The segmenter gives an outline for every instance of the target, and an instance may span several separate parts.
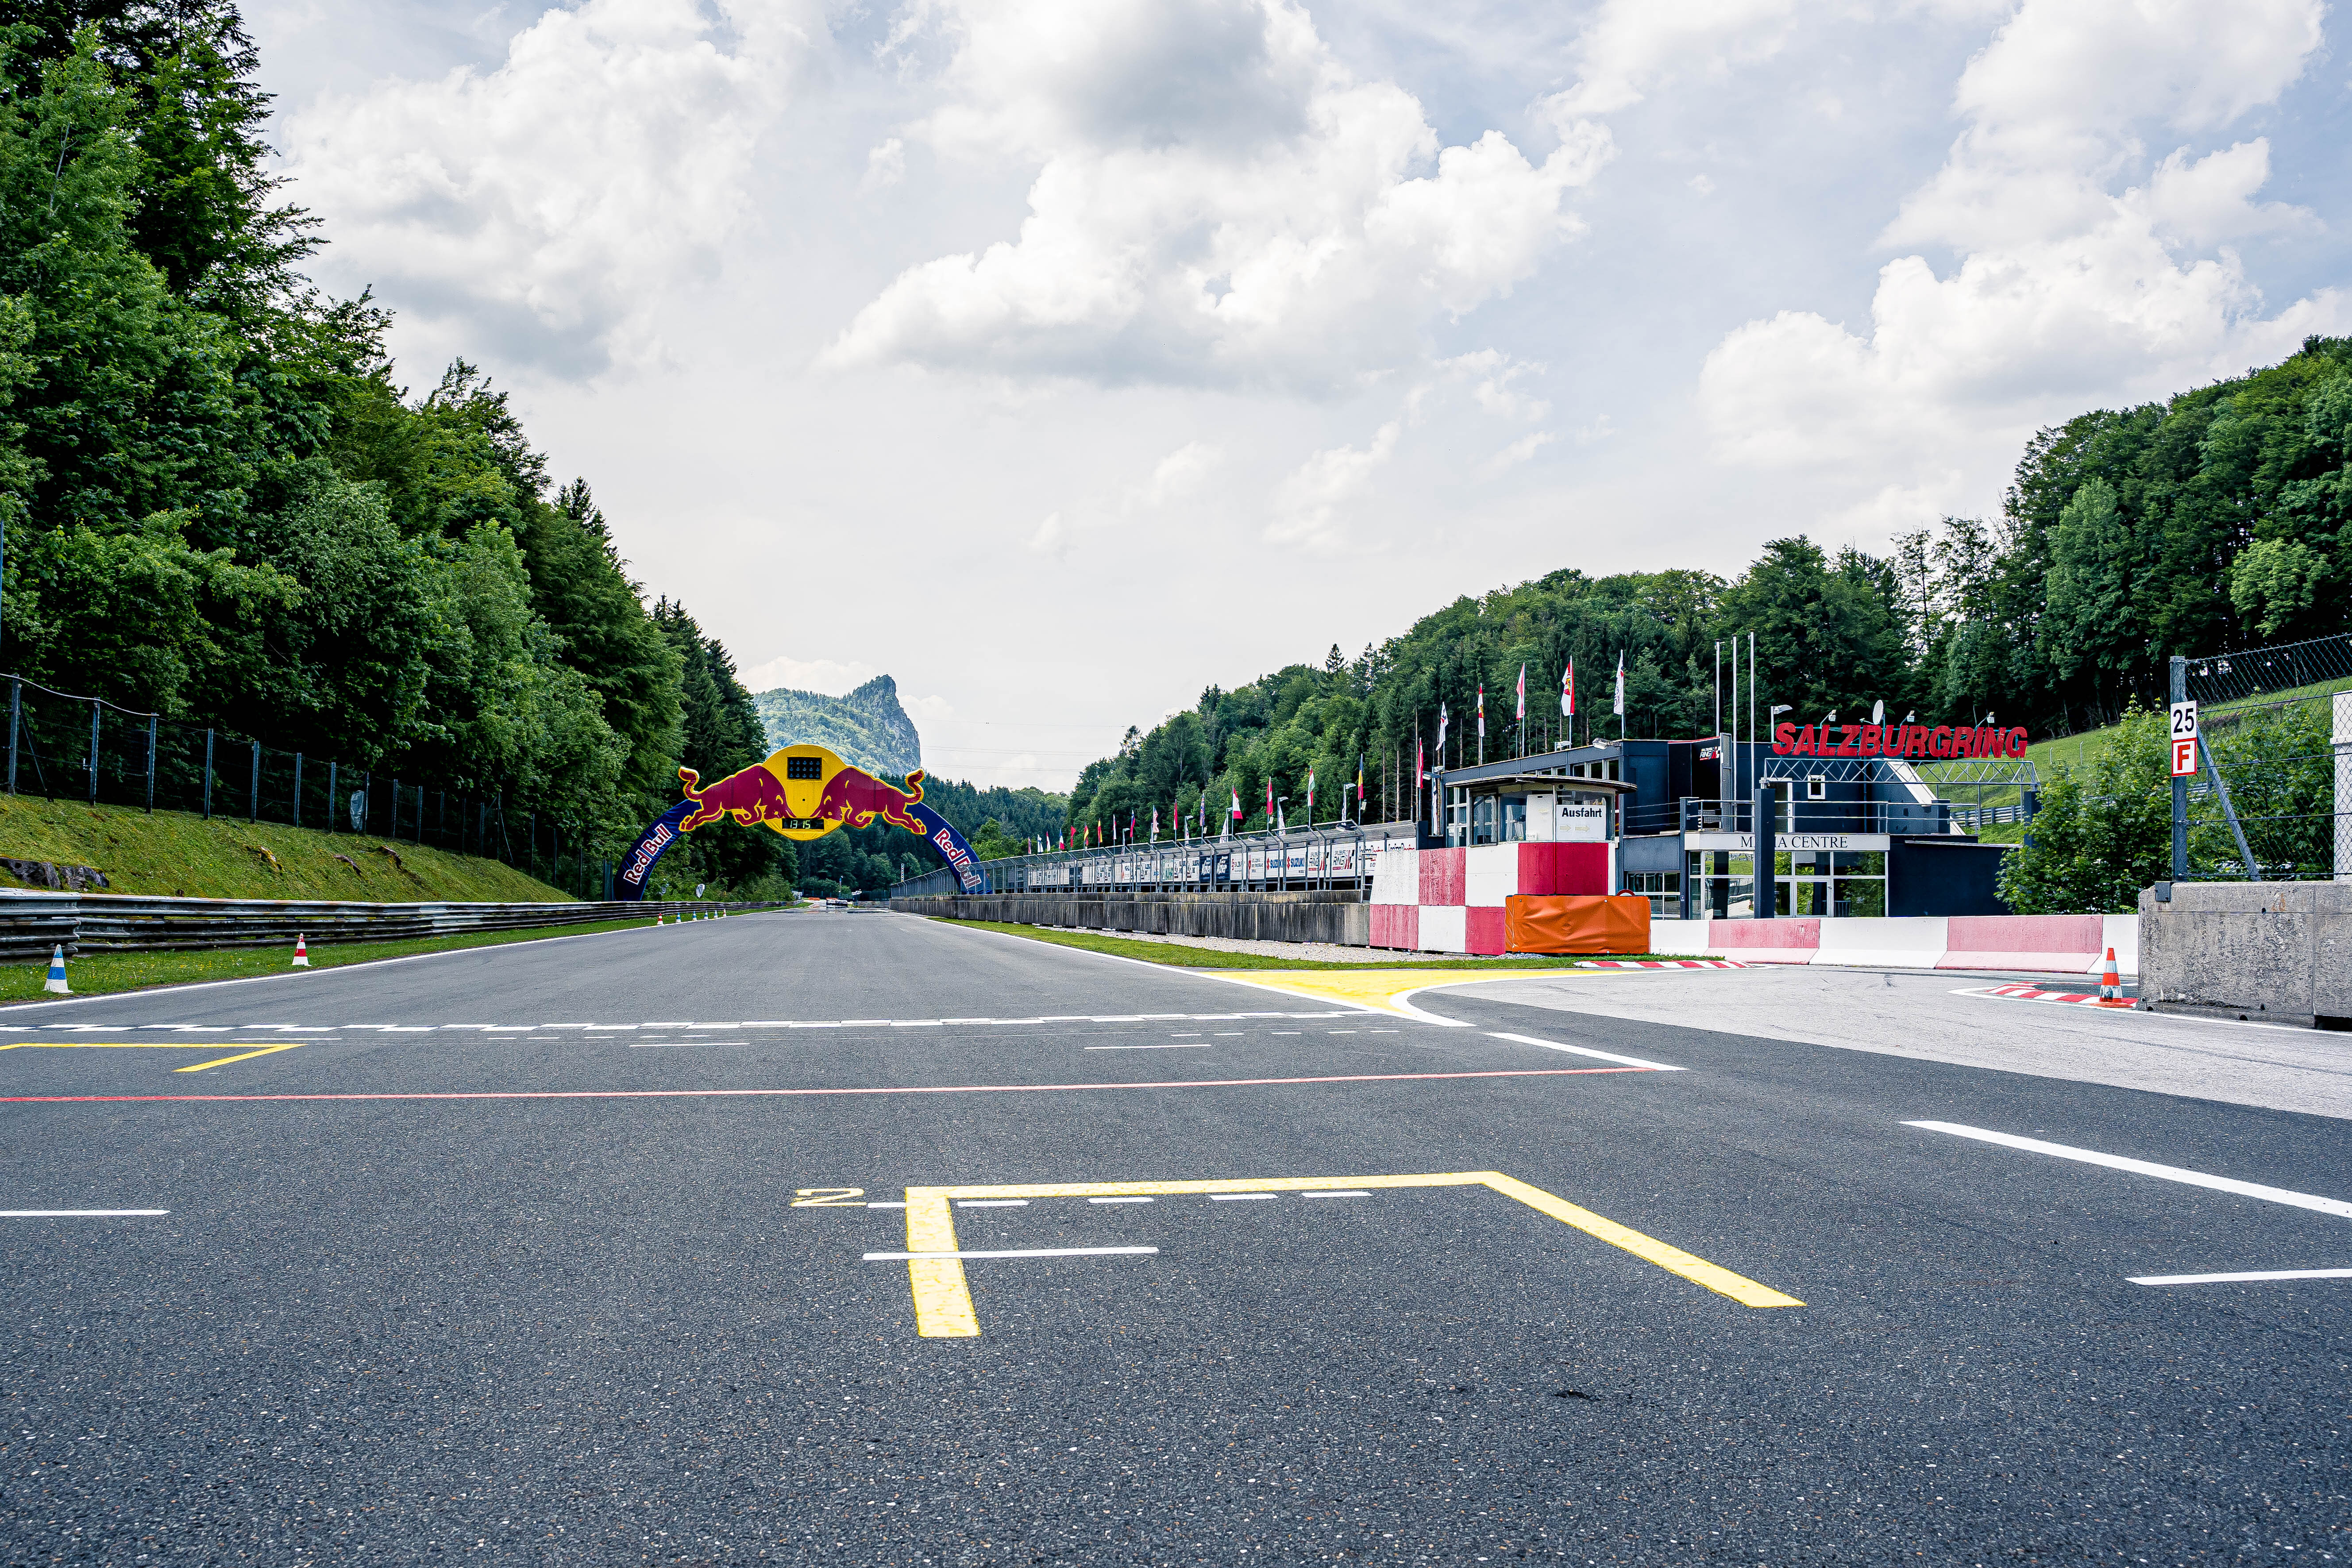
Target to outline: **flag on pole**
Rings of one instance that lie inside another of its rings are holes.
[[[1241,805],[1239,802],[1237,785],[1232,789],[1231,819],[1236,822],[1241,821],[1243,814]]]
[[[1523,723],[1527,717],[1526,667],[1524,662],[1518,673],[1517,687],[1517,719]]]
[[[1150,828],[1150,841],[1156,843],[1159,831],[1160,820],[1158,811],[1155,804],[1153,817]]]
[[[1276,803],[1272,780],[1269,773],[1265,784],[1265,815],[1268,826],[1274,826],[1276,819]]]
[[[1624,696],[1624,669],[1622,650],[1617,662],[1612,712],[1622,721],[1625,713]]]
[[[1364,754],[1360,752],[1357,789],[1359,811],[1358,816],[1360,821],[1362,815],[1362,809],[1366,799]]]
[[[1314,821],[1314,801],[1316,780],[1315,771],[1310,767],[1307,781],[1306,793],[1308,814],[1308,823],[1311,828]]]
[[[1448,728],[1448,715],[1445,704],[1441,701],[1441,706],[1437,737],[1438,764],[1442,769]]]
[[[1483,681],[1478,684],[1476,698],[1476,734],[1483,741],[1486,734],[1486,717]]]
[[[1564,671],[1561,690],[1561,714],[1572,718],[1574,713],[1574,692],[1573,662],[1571,658],[1567,662]]]

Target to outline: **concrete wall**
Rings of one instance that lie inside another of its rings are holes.
[[[1009,923],[1160,934],[1328,943],[1365,947],[1370,942],[1370,905],[1356,900],[1354,893],[1337,891],[1246,894],[1193,893],[1066,895],[1045,893],[895,898],[889,907],[902,912]]]
[[[2158,1005],[2224,1010],[2264,1021],[2352,1029],[2352,882],[2191,883],[2173,883],[2169,901],[2158,902],[2150,889],[2140,899],[2141,995]]]

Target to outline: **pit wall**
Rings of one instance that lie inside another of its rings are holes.
[[[1352,892],[1318,892],[1245,894],[1204,893],[1064,895],[1045,893],[919,896],[892,899],[893,910],[953,919],[1110,931],[1369,946],[1370,906],[1355,900]]]
[[[2131,915],[1653,921],[1651,948],[1661,954],[1717,954],[1752,963],[2096,974],[2112,946],[2123,973],[2138,972],[2138,918]],[[1370,945],[1401,950],[1489,954],[1505,952],[1505,899],[1514,894],[1607,894],[1615,883],[1614,844],[1517,844],[1385,853],[1376,871],[1370,906]]]
[[[2174,883],[2168,900],[2158,901],[2155,888],[2141,893],[2140,913],[2147,950],[2141,994],[2158,1008],[2219,1011],[2257,1021],[2352,1030],[2352,880],[2294,883]]]

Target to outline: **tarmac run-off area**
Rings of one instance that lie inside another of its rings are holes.
[[[2000,991],[2018,976],[1770,969],[1478,974],[1181,971],[898,915],[796,912],[568,938],[269,979],[10,1007],[0,1033],[1,1540],[12,1563],[2319,1563],[2352,1561],[2352,1050],[2341,1036],[2031,1002]]]

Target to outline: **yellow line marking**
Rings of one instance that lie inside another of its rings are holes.
[[[1223,975],[1244,984],[1325,1001],[1337,1001],[1394,1016],[1427,1022],[1429,1016],[1412,1008],[1403,999],[1419,991],[1494,982],[1553,978],[1581,978],[1622,972],[1547,969],[1491,970],[1424,968],[1407,970],[1343,970]]]
[[[980,1331],[961,1259],[950,1258],[908,1259],[908,1265],[919,1337],[978,1337]],[[908,1250],[911,1252],[954,1252],[959,1250],[947,1189],[909,1187],[906,1191]]]
[[[236,1043],[213,1042],[109,1042],[78,1041],[69,1042],[20,1041],[0,1046],[0,1050],[22,1048],[121,1048],[217,1050],[226,1046],[237,1050]],[[297,1040],[258,1046],[244,1049],[238,1054],[174,1069],[178,1072],[193,1072],[299,1047],[309,1042]]]
[[[957,1199],[1140,1196],[1483,1185],[1685,1279],[1751,1308],[1799,1307],[1804,1302],[1501,1173],[1488,1171],[1390,1175],[908,1187],[908,1251],[957,1251],[950,1205]],[[918,1331],[920,1337],[974,1337],[981,1332],[961,1261],[957,1259],[910,1260]]]

